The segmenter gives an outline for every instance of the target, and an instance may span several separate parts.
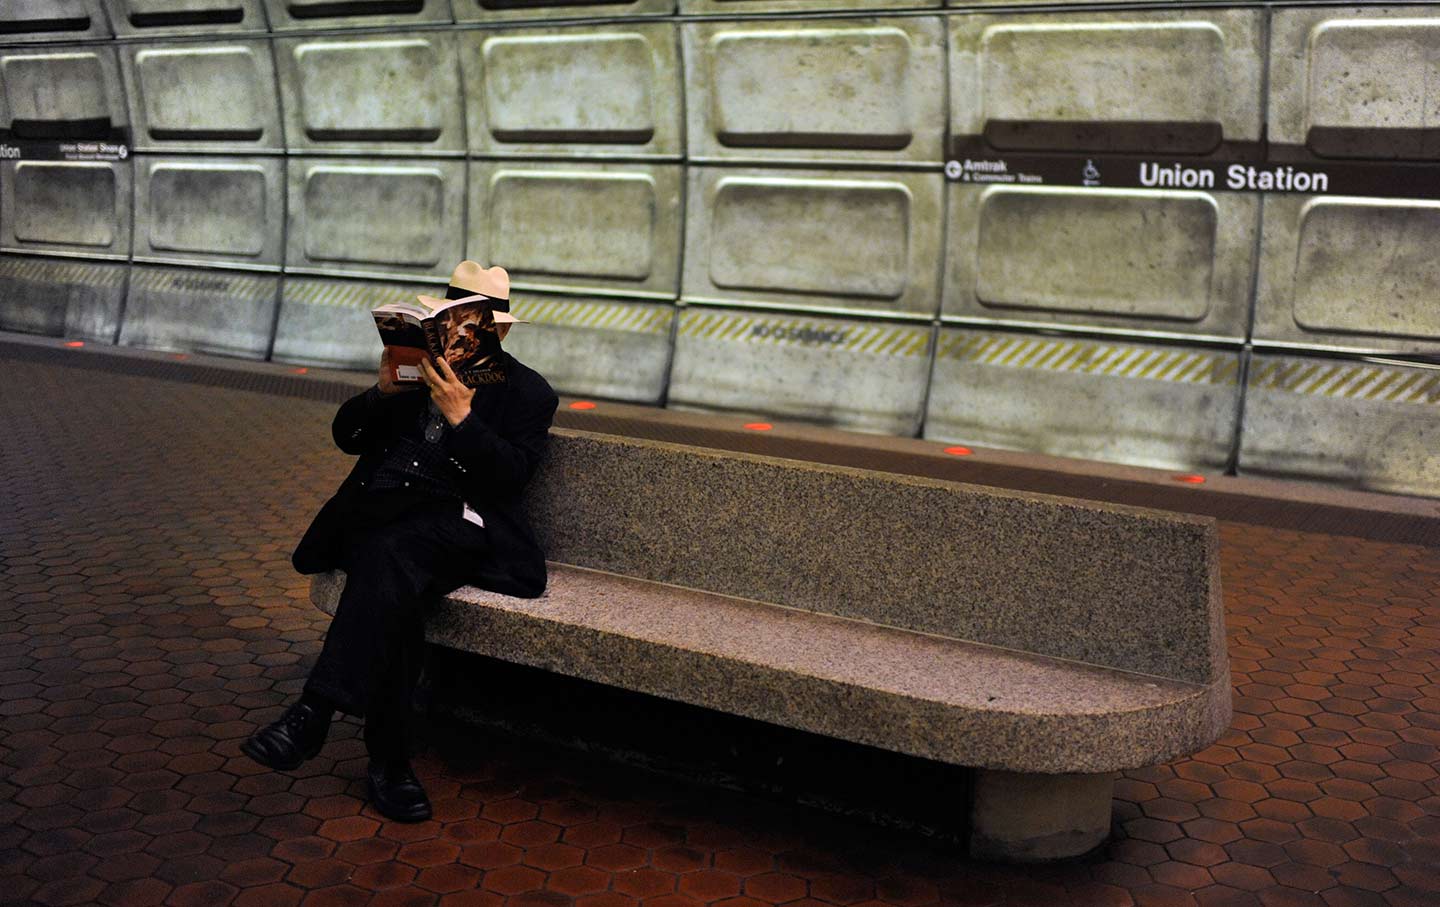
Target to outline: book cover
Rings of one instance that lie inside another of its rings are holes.
[[[488,297],[478,294],[454,301],[421,295],[416,303],[393,303],[371,310],[382,341],[389,349],[394,380],[401,384],[421,382],[420,363],[428,356],[438,360],[444,358],[461,382],[472,388],[505,381],[493,310]]]

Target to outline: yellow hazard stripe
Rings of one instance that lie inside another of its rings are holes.
[[[131,273],[131,292],[168,293],[182,295],[209,295],[249,301],[265,299],[274,295],[278,281],[278,275],[165,268],[138,267]]]
[[[107,263],[22,257],[2,256],[0,260],[0,279],[6,279],[49,284],[71,284],[107,288],[117,287],[123,283],[128,266],[124,263]]]
[[[724,312],[700,309],[682,311],[679,332],[680,337],[706,341],[833,349],[878,356],[908,357],[927,353],[931,329],[924,325],[900,325],[866,322],[842,322],[795,316]]]
[[[569,300],[511,300],[511,314],[534,323],[563,327],[657,335],[668,333],[673,308],[668,305],[599,301]]]
[[[1176,383],[1234,385],[1237,381],[1238,355],[1228,352],[1108,343],[1077,338],[1067,339],[1038,337],[1026,335],[947,334],[942,337],[937,354],[939,358],[999,367],[1111,376]]]
[[[390,303],[413,300],[419,289],[381,283],[345,282],[291,277],[286,280],[284,295],[286,303],[325,307],[348,308],[371,308]]]
[[[1249,384],[1252,388],[1339,399],[1357,399],[1381,402],[1440,405],[1440,371],[1420,368],[1408,368],[1375,364],[1316,360],[1266,360],[1257,362],[1251,372]]]

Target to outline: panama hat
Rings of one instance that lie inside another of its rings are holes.
[[[445,298],[450,301],[469,298],[479,295],[490,299],[495,323],[500,324],[531,323],[509,315],[509,279],[507,271],[498,265],[486,269],[473,260],[464,260],[453,271]]]

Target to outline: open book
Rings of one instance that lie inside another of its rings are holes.
[[[481,293],[454,300],[419,295],[416,302],[392,303],[373,309],[372,313],[382,341],[389,350],[394,380],[398,383],[419,383],[421,379],[420,363],[428,356],[447,360],[458,379],[469,387],[506,381],[500,358],[501,349],[490,298]]]

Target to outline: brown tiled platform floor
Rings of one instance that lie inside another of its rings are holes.
[[[1382,905],[1440,905],[1440,549],[1226,523],[1223,562],[1238,714],[1230,734],[1194,758],[1127,774],[1117,787],[1115,840],[1090,858],[1041,868],[989,866],[957,860],[938,842],[808,810],[685,785],[569,752],[453,732],[428,739],[416,764],[435,801],[436,819],[412,826],[384,822],[363,803],[363,752],[354,720],[338,721],[324,754],[295,773],[266,772],[238,753],[237,744],[296,694],[326,626],[287,559],[299,532],[349,462],[328,441],[334,404],[0,357],[0,722],[0,900],[7,904],[222,905],[472,904],[487,907],[730,907],[850,905]]]

